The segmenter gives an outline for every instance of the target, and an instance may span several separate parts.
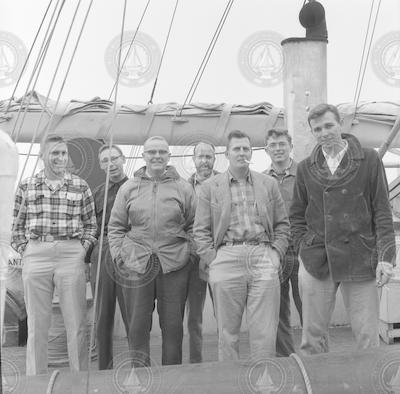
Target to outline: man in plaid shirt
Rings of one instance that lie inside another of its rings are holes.
[[[18,188],[15,201],[12,245],[22,256],[22,274],[28,319],[28,336],[26,374],[31,375],[47,373],[48,360],[47,356],[48,336],[51,320],[53,291],[56,287],[67,334],[70,366],[73,371],[86,370],[88,364],[86,332],[86,300],[85,273],[86,269],[84,258],[87,250],[96,240],[95,236],[97,228],[93,197],[87,182],[66,171],[68,160],[68,149],[64,138],[52,135],[45,139],[41,144],[40,155],[44,164],[44,169],[31,178],[23,180]]]
[[[225,154],[229,162],[229,169],[224,173],[216,175],[203,182],[199,191],[193,232],[201,265],[209,274],[209,281],[212,291],[219,338],[218,343],[219,361],[239,359],[239,334],[243,314],[246,309],[251,356],[275,357],[276,336],[279,318],[280,292],[280,283],[279,279],[280,261],[284,256],[288,245],[289,223],[283,200],[276,180],[269,176],[249,170],[249,165],[252,154],[252,150],[249,136],[240,130],[234,130],[228,136],[227,150]]]

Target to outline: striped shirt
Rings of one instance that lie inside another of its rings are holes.
[[[232,174],[228,171],[231,196],[231,213],[230,222],[222,242],[243,241],[268,241],[267,235],[260,219],[258,211],[250,171],[247,176],[245,183],[241,183],[234,178]]]
[[[88,248],[96,241],[96,234],[97,228],[94,201],[89,185],[82,179],[67,172],[59,185],[51,185],[42,170],[33,177],[23,180],[17,190],[14,209],[14,222],[12,238],[12,245],[19,252],[23,252],[29,239],[47,235],[58,236],[64,236],[81,239],[82,244]]]

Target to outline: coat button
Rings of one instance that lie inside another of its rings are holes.
[[[348,190],[346,189],[342,189],[341,193],[344,194],[348,194]]]

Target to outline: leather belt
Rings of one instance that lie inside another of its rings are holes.
[[[78,239],[77,237],[65,236],[54,236],[50,234],[46,234],[48,235],[38,236],[31,239],[36,240],[42,242],[52,242],[56,241],[67,240]]]
[[[221,246],[228,246],[245,245],[249,245],[253,246],[260,245],[266,245],[270,243],[267,241],[228,241],[223,243],[222,242]]]

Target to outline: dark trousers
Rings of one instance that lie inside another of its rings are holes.
[[[128,323],[125,304],[122,292],[122,287],[116,277],[112,260],[109,249],[108,239],[104,236],[100,269],[98,291],[96,314],[96,330],[99,370],[109,369],[113,369],[113,334],[116,299],[118,301],[126,331],[128,333]],[[92,291],[94,295],[99,249],[98,243],[93,250],[91,257],[91,279]]]
[[[186,306],[187,306],[188,318],[187,324],[189,336],[189,353],[190,363],[198,363],[202,362],[202,344],[203,340],[202,335],[202,331],[203,313],[207,288],[207,282],[203,280],[199,277],[199,258],[196,256],[192,256],[189,263],[190,267],[188,287],[188,294]]]
[[[123,287],[123,291],[127,310],[129,325],[128,338],[129,348],[133,358],[133,365],[138,366],[150,366],[150,334],[152,323],[152,316],[155,305],[157,299],[157,309],[162,336],[162,365],[182,364],[183,321],[187,292],[189,269],[190,267],[188,263],[182,269],[163,274],[157,255],[151,255],[146,272],[150,272],[154,277],[150,280],[146,277],[141,284],[137,280]]]
[[[294,344],[291,326],[290,299],[289,289],[291,283],[293,297],[295,305],[300,317],[301,324],[302,326],[302,303],[299,292],[298,281],[298,277],[299,263],[297,258],[293,255],[290,255],[290,266],[285,268],[282,276],[281,287],[280,310],[276,346],[276,354],[280,357],[288,357],[290,354],[295,352],[294,348]]]

